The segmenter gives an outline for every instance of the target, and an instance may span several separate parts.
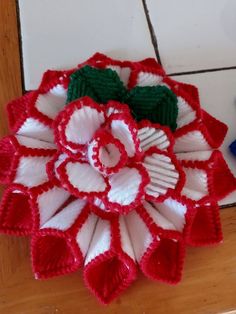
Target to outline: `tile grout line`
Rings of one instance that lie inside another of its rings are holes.
[[[18,40],[19,48],[20,67],[21,73],[21,84],[22,94],[24,94],[26,92],[25,87],[24,67],[23,54],[23,49],[22,44],[23,46],[22,39],[21,28],[20,15],[20,11],[19,0],[17,0],[15,1],[16,5],[16,9],[17,25]]]
[[[146,2],[146,0],[142,0],[142,4],[143,4],[144,11],[146,18],[149,30],[152,43],[156,56],[157,59],[160,64],[162,64],[161,61],[160,54],[159,52],[157,38],[149,15],[149,11]]]
[[[173,73],[169,73],[166,75],[171,76],[175,76],[186,75],[197,74],[213,72],[221,71],[232,70],[236,70],[236,66],[229,66],[231,67],[214,68],[198,70],[191,71],[179,72]]]

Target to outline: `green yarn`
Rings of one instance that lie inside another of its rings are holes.
[[[135,119],[138,121],[146,119],[154,123],[169,126],[173,132],[177,126],[176,122],[178,113],[177,101],[177,97],[170,89],[165,86],[154,86],[136,87],[130,90],[126,89],[116,72],[110,69],[97,69],[87,65],[73,73],[70,77],[70,83],[68,88],[67,103],[87,95],[100,104],[105,104],[110,100],[116,100],[128,104]]]
[[[97,69],[89,66],[85,66],[72,74],[70,78],[70,82],[68,90],[67,99],[67,103],[84,96],[88,96],[95,100],[96,102],[101,103],[106,103],[110,100],[120,100],[126,92],[126,90],[124,86],[116,72],[110,69]]]
[[[145,119],[147,119],[154,123],[158,123],[162,125],[166,125],[170,127],[173,132],[177,126],[176,121],[178,113],[177,100],[176,96],[170,89],[165,86],[146,86],[144,87],[136,87],[132,89],[129,93],[127,97],[127,102],[129,105],[136,120],[139,121]]]

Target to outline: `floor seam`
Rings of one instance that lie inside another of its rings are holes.
[[[149,30],[152,43],[155,53],[157,59],[160,64],[162,65],[160,55],[158,46],[157,37],[155,33],[154,28],[151,21],[148,8],[146,2],[146,0],[142,0],[142,4],[143,4],[144,11],[146,18]]]

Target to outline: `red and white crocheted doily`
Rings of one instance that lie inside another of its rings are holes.
[[[138,267],[149,278],[173,284],[180,281],[184,260],[186,245],[199,246],[222,242],[218,202],[236,187],[236,182],[219,150],[227,131],[227,126],[210,115],[200,107],[198,92],[194,86],[177,82],[166,76],[164,71],[154,59],[146,59],[140,62],[116,61],[98,53],[76,68],[68,71],[46,71],[39,88],[8,104],[9,123],[12,134],[2,139],[0,146],[0,181],[8,186],[3,195],[0,207],[0,232],[16,235],[29,235],[31,239],[31,251],[33,270],[37,279],[70,273],[82,268],[86,284],[102,303],[108,303],[119,294],[135,280]]]

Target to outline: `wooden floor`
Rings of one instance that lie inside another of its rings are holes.
[[[67,314],[80,313],[98,313],[147,314],[151,313],[166,314],[184,313],[191,314],[236,313],[236,208],[225,208],[221,212],[224,236],[224,243],[220,246],[208,248],[188,249],[183,279],[182,283],[175,287],[149,281],[140,274],[138,280],[119,298],[109,306],[101,306],[85,287],[80,272],[72,275],[44,281],[38,281],[34,280],[31,270],[28,239],[0,235],[0,313],[43,314],[63,313]],[[5,103],[21,94],[21,81],[15,4],[15,0],[0,0],[0,126],[0,136],[7,134],[7,127],[5,111]]]

